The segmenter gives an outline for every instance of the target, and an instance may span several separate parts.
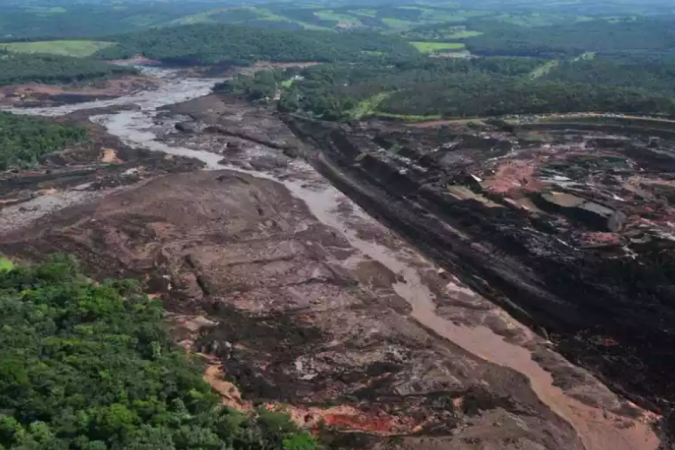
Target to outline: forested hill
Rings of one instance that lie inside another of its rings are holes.
[[[250,77],[242,76],[216,86],[217,91],[246,97],[250,100],[268,102],[274,98],[280,98],[278,108],[285,112],[295,112],[329,120],[353,119],[371,115],[412,120],[418,118],[467,117],[566,112],[627,112],[639,114],[658,114],[675,115],[675,88],[672,82],[675,65],[664,64],[655,68],[642,64],[631,64],[602,59],[561,63],[547,74],[540,70],[550,65],[550,61],[533,58],[511,57],[494,57],[469,60],[445,59],[417,59],[385,65],[369,64],[325,64],[301,70],[259,72]]]
[[[373,33],[343,33],[339,35],[330,32],[302,30],[298,31],[273,30],[236,26],[207,24],[199,24],[157,29],[121,36],[113,39],[119,44],[97,52],[96,57],[104,59],[119,59],[141,54],[149,58],[175,64],[191,64],[204,65],[222,63],[244,64],[260,60],[279,62],[308,61],[330,62],[339,61],[356,61],[377,58],[401,58],[419,55],[418,51],[401,38]]]
[[[675,56],[675,19],[671,18],[658,19],[646,18],[625,18],[614,20],[598,20],[539,27],[527,27],[491,20],[476,20],[467,25],[483,34],[466,39],[466,45],[474,53],[485,56],[496,55],[553,57],[572,57],[584,52],[595,52],[600,56],[662,57],[668,55]]]
[[[126,73],[135,73],[135,69],[124,67],[116,66],[92,59],[55,55],[25,54],[8,52],[0,49],[0,86],[30,82],[35,82],[49,84],[84,82]]]
[[[150,301],[131,281],[107,281],[97,285],[84,277],[71,259],[59,258],[48,264],[30,267],[0,268],[0,424],[0,450],[178,450],[201,449],[262,450],[313,450],[318,446],[309,435],[300,431],[283,415],[263,410],[249,417],[223,407],[219,399],[202,379],[202,369],[188,360],[183,351],[175,346],[165,325],[162,307],[158,301]]]

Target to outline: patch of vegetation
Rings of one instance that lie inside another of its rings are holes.
[[[366,52],[379,52],[391,58],[405,58],[417,55],[419,53],[405,41],[397,37],[371,33],[344,32],[337,40],[334,33],[305,30],[296,31],[270,30],[247,27],[207,24],[157,29],[116,38],[118,45],[104,49],[97,53],[97,57],[108,59],[124,58],[139,54],[152,58],[175,64],[196,65],[227,63],[235,65],[247,64],[254,61],[272,61],[277,62],[310,61],[326,62],[339,61],[356,61],[374,58]]]
[[[0,170],[16,167],[24,167],[36,164],[40,157],[46,154],[58,151],[73,143],[84,141],[87,136],[85,128],[76,126],[55,124],[33,117],[17,115],[5,112],[0,112]]]
[[[0,272],[3,271],[7,271],[12,269],[13,268],[13,264],[11,260],[7,258],[0,255]]]
[[[375,9],[357,9],[352,11],[353,13],[361,15],[373,17],[377,16],[377,10]]]
[[[397,114],[382,112],[377,112],[373,114],[379,118],[392,120],[409,123],[420,122],[424,122],[428,121],[439,120],[443,118],[440,114],[432,115],[419,115],[401,114]]]
[[[409,43],[420,51],[424,53],[442,52],[448,50],[460,50],[465,48],[465,44],[461,43],[451,43],[429,42],[416,42],[414,41]]]
[[[675,114],[675,100],[638,89],[624,88],[620,89],[606,86],[551,81],[546,79],[530,80],[486,74],[459,74],[441,80],[413,86],[398,91],[380,105],[380,111],[397,114],[415,114],[420,115],[439,114],[445,117],[469,117],[496,116],[512,114],[533,114],[592,111],[605,112],[635,112],[639,114],[648,114],[661,113],[669,115]]]
[[[578,58],[562,63],[548,73],[545,78],[552,81],[599,85],[637,90],[641,90],[647,95],[660,95],[666,97],[675,97],[675,86],[672,82],[675,76],[675,61],[631,61],[595,58],[588,55],[584,58]]]
[[[48,7],[36,6],[32,6],[28,8],[28,9],[38,14],[46,15],[53,14],[62,14],[67,12],[66,8],[60,7]]]
[[[540,27],[553,26],[578,22],[595,20],[594,18],[588,17],[579,17],[572,15],[542,13],[538,12],[533,12],[529,13],[513,13],[501,14],[490,18],[498,21],[523,27]]]
[[[268,102],[274,99],[280,94],[280,90],[291,88],[295,80],[294,77],[299,71],[299,69],[289,68],[291,69],[278,69],[259,71],[250,76],[240,74],[235,79],[216,84],[214,88],[215,92],[219,93],[236,95],[244,98],[250,101],[257,101]]]
[[[82,2],[58,1],[49,6],[22,6],[20,1],[15,4],[0,4],[0,40],[10,41],[27,40],[48,40],[75,38],[90,38],[135,31],[149,27],[161,26],[177,18],[213,8],[212,4],[206,5],[197,1],[187,2],[124,3],[123,8],[116,2]]]
[[[432,113],[400,112],[383,109],[400,90],[413,89],[421,89],[427,83],[457,74],[469,74],[475,72],[494,72],[506,74],[521,75],[527,74],[535,67],[541,64],[541,60],[497,58],[489,60],[464,61],[448,60],[430,60],[426,58],[420,58],[413,60],[401,61],[394,64],[359,64],[355,65],[339,64],[316,66],[302,70],[299,77],[290,88],[282,92],[278,106],[280,110],[298,112],[330,120],[351,119],[371,115],[379,115],[383,112],[394,114],[413,115],[437,115],[436,111]]]
[[[92,59],[53,55],[16,53],[5,50],[0,50],[0,86],[33,82],[49,84],[72,83],[79,83],[106,78],[117,75],[136,73],[136,70],[132,68],[116,66]]]
[[[386,17],[381,20],[389,27],[393,29],[406,29],[411,27],[415,24],[409,21],[403,20],[396,18]]]
[[[482,34],[481,32],[470,30],[468,30],[466,26],[449,23],[438,24],[416,27],[403,33],[403,36],[412,41],[448,42],[454,39],[463,39],[478,36]]]
[[[350,24],[356,26],[362,26],[361,22],[358,17],[346,14],[338,13],[332,10],[321,10],[314,12],[316,16],[324,20],[337,22],[335,23]]]
[[[620,57],[624,56],[657,58],[666,56],[670,57],[675,56],[675,35],[672,31],[672,21],[642,18],[636,20],[624,20],[614,23],[601,20],[558,24],[554,26],[524,27],[501,22],[484,20],[471,23],[470,28],[484,33],[482,35],[466,39],[467,46],[472,53],[486,56],[495,55],[510,55],[548,57],[557,59],[574,57],[585,52],[595,52],[601,56]]]
[[[56,40],[54,41],[15,42],[17,43],[0,44],[0,48],[14,52],[27,53],[36,53],[60,55],[79,57],[87,57],[92,55],[98,51],[114,44],[112,43],[103,41],[81,40]]]
[[[10,450],[28,449],[149,450],[227,449],[240,450],[313,450],[318,446],[309,435],[299,430],[282,414],[262,410],[250,417],[225,408],[202,378],[202,369],[187,359],[183,351],[174,344],[163,321],[164,312],[159,302],[149,300],[132,281],[105,281],[97,285],[84,277],[70,258],[61,257],[39,266],[16,266],[10,271],[0,271],[0,423],[0,447]]]
[[[530,79],[535,79],[539,78],[548,74],[555,68],[559,66],[560,62],[559,60],[551,60],[546,62],[540,66],[534,69],[530,74]]]
[[[221,8],[200,12],[196,14],[185,16],[170,22],[169,25],[184,25],[204,23],[218,23],[261,27],[274,29],[299,30],[303,29],[318,30],[327,30],[326,26],[332,26],[333,22],[319,22],[312,11],[307,9],[283,11],[278,11],[271,7],[243,6],[236,8]]]
[[[449,39],[462,39],[466,38],[479,36],[483,34],[482,32],[466,30],[462,30],[464,31],[459,31],[449,34],[444,38]]]
[[[348,115],[355,119],[361,119],[368,116],[376,114],[378,106],[389,96],[393,93],[387,92],[381,92],[371,97],[361,101],[350,111],[349,110]]]
[[[636,64],[618,66],[616,62],[600,59],[563,62],[554,68],[550,61],[532,58],[494,57],[473,60],[433,59],[421,58],[389,64],[330,64],[304,69],[291,87],[280,92],[279,109],[303,114],[328,120],[347,120],[370,115],[398,119],[469,118],[473,117],[564,112],[625,112],[649,115],[656,114],[675,115],[675,90],[671,87],[674,74],[669,67],[651,68]],[[648,89],[641,88],[640,82],[643,78]]]

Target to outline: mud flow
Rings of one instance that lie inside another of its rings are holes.
[[[98,139],[46,160],[38,171],[3,175],[0,252],[31,262],[57,251],[75,254],[92,277],[127,276],[144,281],[148,293],[165,301],[176,340],[191,353],[201,355],[208,364],[205,377],[226,404],[246,411],[260,404],[285,410],[300,424],[320,433],[324,442],[335,448],[468,449],[656,449],[661,442],[650,425],[659,418],[611,391],[589,371],[573,365],[555,351],[558,340],[532,332],[497,305],[509,303],[523,310],[523,317],[535,317],[507,287],[474,268],[476,262],[467,256],[467,269],[462,269],[463,247],[451,258],[447,247],[430,245],[438,233],[470,239],[476,230],[440,218],[432,223],[413,223],[408,217],[430,218],[437,211],[404,203],[398,190],[420,180],[406,177],[384,183],[371,158],[384,153],[359,145],[374,138],[363,130],[345,136],[345,130],[285,120],[265,110],[207,94],[214,80],[184,78],[166,72],[158,89],[103,102],[26,110],[22,113],[49,115],[61,120],[87,121]],[[457,183],[452,195],[478,196],[470,185]],[[408,158],[410,174],[427,163],[402,153],[399,158]],[[485,196],[485,200],[471,198],[481,208],[499,204],[497,197]],[[499,188],[507,170],[496,167],[494,185]],[[494,143],[495,161],[510,151]],[[435,140],[417,131],[421,143]],[[447,158],[469,158],[458,153]]]

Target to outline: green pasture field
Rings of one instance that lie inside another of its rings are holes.
[[[84,40],[56,40],[54,41],[20,42],[14,43],[0,44],[0,48],[9,50],[14,52],[27,53],[37,53],[61,55],[67,56],[84,57],[90,56],[103,48],[113,45],[111,42]]]
[[[0,271],[6,270],[10,270],[14,267],[12,261],[0,255]]]
[[[453,51],[457,50],[461,50],[465,48],[465,44],[461,43],[444,43],[434,42],[414,41],[409,43],[417,48],[421,52],[426,53],[430,53],[449,50]]]

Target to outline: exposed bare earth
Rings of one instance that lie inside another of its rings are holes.
[[[148,277],[152,291],[165,291],[171,311],[204,315],[220,324],[196,340],[196,349],[220,356],[225,372],[249,399],[311,406],[333,404],[349,405],[365,422],[359,428],[379,436],[406,434],[422,429],[436,445],[456,445],[481,435],[482,448],[582,448],[572,429],[537,400],[524,376],[484,361],[425,330],[409,318],[410,306],[395,292],[396,274],[359,254],[342,235],[313,219],[306,206],[278,183],[229,172],[201,172],[160,178],[128,191],[113,194],[96,203],[64,210],[52,217],[49,229],[39,226],[3,237],[1,248],[6,253],[35,260],[45,253],[64,250],[73,253],[98,277],[114,274]],[[354,415],[348,414],[341,420],[348,426]],[[451,406],[462,398],[462,409]]]
[[[451,273],[440,269],[346,198],[308,166],[291,158],[298,153],[318,154],[297,139],[279,119],[265,111],[210,96],[183,104],[154,118],[156,130],[162,129],[162,142],[148,141],[147,133],[130,130],[128,139],[171,154],[138,152],[115,140],[102,140],[81,155],[87,176],[70,182],[71,160],[52,163],[59,172],[45,182],[28,174],[12,174],[0,185],[14,205],[5,207],[0,218],[0,252],[22,259],[37,260],[57,250],[76,254],[92,277],[131,276],[145,281],[148,292],[165,301],[177,341],[194,355],[210,361],[205,377],[228,405],[245,410],[256,403],[287,410],[298,423],[318,431],[320,422],[328,425],[323,441],[340,448],[463,449],[522,449],[653,450],[660,444],[648,423],[656,418],[617,396],[588,372],[572,365],[551,349],[551,343],[531,332],[468,286],[463,272]],[[534,172],[524,164],[497,168],[489,186],[502,190]],[[37,199],[52,199],[61,193],[67,200],[46,211],[50,221],[38,220],[22,207]],[[202,165],[183,156],[199,158],[212,168],[230,166],[238,170],[194,171]],[[123,132],[119,125],[141,122],[104,120],[115,133]],[[337,172],[330,178],[343,187],[353,181]],[[477,195],[470,189],[459,190],[454,195]],[[23,197],[18,197],[17,185],[23,186]],[[96,194],[80,198],[82,190]]]
[[[158,80],[145,75],[128,75],[120,77],[81,85],[50,85],[35,83],[5,86],[0,87],[0,106],[22,107],[45,106],[55,106],[64,104],[88,102],[98,100],[110,99],[128,95],[157,86]]]

